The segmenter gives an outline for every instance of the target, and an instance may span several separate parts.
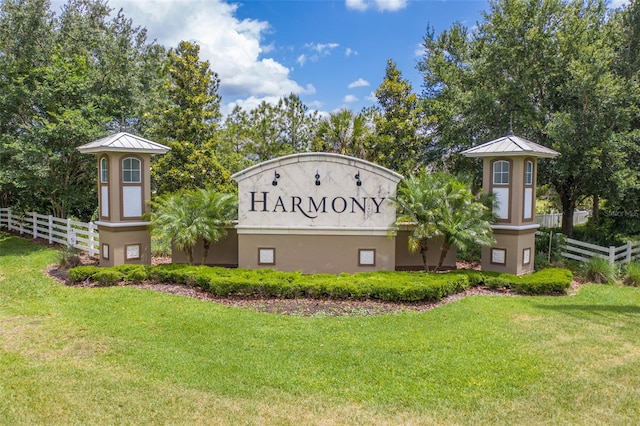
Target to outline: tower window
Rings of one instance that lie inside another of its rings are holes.
[[[141,161],[136,158],[129,157],[124,159],[122,168],[123,178],[123,183],[141,183]]]
[[[533,162],[531,161],[526,161],[525,164],[525,173],[524,177],[525,185],[532,185],[533,183]]]
[[[100,161],[100,182],[103,183],[107,183],[108,181],[108,160],[106,157],[102,157]]]
[[[496,161],[493,165],[493,184],[498,185],[509,185],[510,167],[510,163],[507,161],[502,160]]]

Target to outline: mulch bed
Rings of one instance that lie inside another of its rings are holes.
[[[298,298],[294,299],[262,298],[250,296],[220,297],[207,292],[198,287],[191,287],[182,285],[148,281],[140,283],[128,283],[122,282],[116,285],[134,287],[142,289],[195,298],[202,300],[261,312],[299,316],[363,316],[387,314],[400,312],[405,310],[420,311],[426,311],[459,300],[468,296],[486,295],[495,296],[520,296],[509,290],[496,290],[483,287],[474,287],[457,294],[449,296],[437,302],[407,302],[401,303],[366,300],[341,300]],[[68,269],[57,265],[51,265],[44,272],[64,285],[68,285]],[[83,253],[80,257],[80,265],[98,265],[98,260]],[[70,286],[92,288],[100,285],[93,282],[83,282]],[[171,263],[171,258],[155,258],[152,264]],[[478,264],[459,264],[459,269],[479,268]],[[575,282],[572,286],[572,294],[576,290],[579,283]]]

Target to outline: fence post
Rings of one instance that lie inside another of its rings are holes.
[[[89,255],[92,256],[96,254],[94,250],[94,237],[95,233],[94,232],[94,226],[93,222],[89,222],[88,226],[88,230],[89,234],[88,233],[89,245]]]
[[[628,241],[626,247],[626,263],[630,263],[632,260],[632,255],[633,245],[631,241]]]
[[[48,241],[50,245],[53,243],[53,219],[52,215],[49,215],[48,218],[48,229],[49,241]]]
[[[75,245],[75,232],[76,231],[72,232],[71,224],[71,220],[72,219],[68,218],[66,219],[67,223],[66,232],[67,241],[67,245],[68,245],[72,247]]]
[[[32,223],[33,229],[33,239],[37,239],[38,238],[37,225],[37,218],[35,210],[34,212],[31,212],[33,218]]]
[[[7,227],[10,232],[12,229],[12,211],[10,207],[7,213]]]
[[[614,246],[609,246],[609,262],[611,265],[615,265],[615,251],[616,247]]]

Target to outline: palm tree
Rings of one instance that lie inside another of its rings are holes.
[[[211,245],[226,237],[227,233],[227,228],[237,216],[237,194],[231,194],[219,193],[211,190],[201,189],[198,192],[198,203],[202,210],[202,215],[204,219],[201,230],[201,236],[204,241],[204,249],[201,263],[205,264]]]
[[[317,151],[333,152],[345,155],[351,155],[360,158],[365,158],[365,141],[368,134],[368,130],[365,116],[361,114],[355,114],[346,108],[337,112],[331,113],[329,117],[319,123],[316,135],[313,144],[313,149]]]
[[[226,235],[226,227],[237,215],[237,200],[235,195],[219,193],[209,189],[198,189],[189,191],[180,191],[170,194],[162,195],[151,202],[151,209],[150,218],[152,235],[162,240],[172,242],[177,249],[186,252],[190,265],[194,264],[194,248],[200,239],[204,240],[203,264],[206,260],[210,246],[221,239]]]
[[[472,244],[490,245],[494,242],[489,221],[490,211],[481,201],[477,200],[466,185],[446,173],[430,173],[424,172],[417,177],[409,177],[398,190],[398,196],[395,200],[399,208],[400,215],[395,223],[414,223],[415,227],[409,238],[409,250],[413,253],[419,251],[423,259],[425,270],[428,270],[427,260],[428,240],[438,236],[444,237],[436,270],[440,269],[451,247],[455,246],[462,251]]]

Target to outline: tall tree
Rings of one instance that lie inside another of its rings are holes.
[[[32,107],[37,97],[37,89],[41,86],[45,67],[49,64],[48,48],[53,44],[55,21],[53,14],[49,12],[50,3],[46,0],[35,0],[29,1],[10,0],[0,3],[0,165],[0,205],[7,207],[21,200],[20,194],[29,192],[27,183],[23,178],[27,176],[44,177],[46,171],[40,161],[36,147],[23,142],[30,127],[34,113]]]
[[[221,97],[217,94],[220,82],[217,74],[211,70],[209,61],[201,61],[200,56],[200,46],[193,42],[181,41],[176,48],[169,50],[166,63],[164,88],[168,95],[155,111],[155,126],[151,132],[154,136],[167,142],[178,142],[187,141],[198,147],[210,141],[221,117],[220,108]]]
[[[209,187],[221,191],[227,191],[231,187],[229,171],[218,161],[215,151],[217,144],[216,132],[220,114],[220,98],[217,93],[219,82],[217,74],[210,70],[209,62],[200,60],[199,55],[200,47],[194,43],[182,41],[177,48],[169,50],[165,67],[165,79],[164,86],[166,96],[153,113],[153,125],[149,130],[150,136],[168,145],[172,149],[165,155],[155,159],[152,169],[152,189],[158,194],[174,192],[180,189],[193,189],[201,187]]]
[[[58,216],[74,215],[89,218],[97,203],[95,192],[95,159],[78,153],[76,147],[106,134],[120,118],[142,113],[138,105],[144,105],[144,91],[138,90],[143,81],[153,80],[138,65],[144,60],[147,50],[144,31],[134,27],[121,13],[112,19],[105,1],[97,0],[71,0],[63,8],[59,18],[49,12],[50,2],[39,0],[11,0],[0,3],[0,93],[0,158],[10,158],[0,175],[1,202],[23,208],[51,212]],[[118,73],[118,82],[111,76]]]
[[[426,135],[423,130],[424,120],[422,106],[416,94],[412,92],[412,85],[408,80],[403,78],[401,72],[392,60],[388,60],[383,81],[375,93],[381,111],[373,117],[376,133],[375,143],[371,150],[375,153],[377,162],[385,166],[403,173],[411,173],[424,163],[424,142]]]
[[[282,133],[282,144],[288,145],[296,152],[304,152],[310,150],[313,133],[319,120],[317,112],[309,112],[308,107],[302,102],[298,96],[293,93],[279,100],[276,108],[280,113],[280,122]]]
[[[249,127],[246,131],[245,134],[248,141],[245,147],[248,158],[254,161],[259,162],[296,152],[294,147],[289,144],[286,140],[282,138],[282,130],[280,118],[282,117],[280,109],[275,105],[262,101],[259,105],[248,113]]]

